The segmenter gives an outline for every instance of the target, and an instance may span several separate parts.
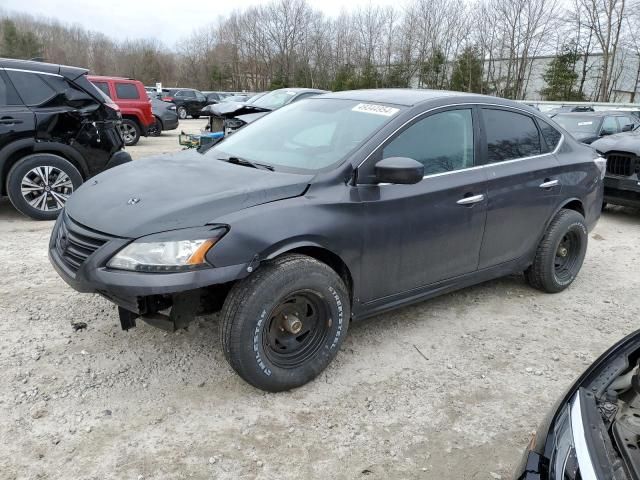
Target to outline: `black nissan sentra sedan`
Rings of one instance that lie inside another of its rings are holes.
[[[203,154],[187,150],[168,157],[135,162],[97,176],[73,194],[53,230],[49,250],[51,261],[62,278],[78,291],[99,293],[118,305],[121,327],[130,329],[137,318],[166,329],[184,328],[194,316],[221,310],[221,336],[224,354],[235,371],[250,384],[272,392],[301,386],[321,373],[336,355],[352,321],[514,272],[524,272],[530,285],[547,292],[560,292],[573,282],[585,257],[589,230],[595,226],[601,211],[605,162],[591,148],[575,141],[551,120],[531,108],[497,98],[438,91],[414,90],[363,90],[326,94],[291,104],[239,130]]]
[[[604,479],[627,480],[640,478],[640,331],[636,331],[613,346],[596,360],[565,393],[541,425],[526,451],[515,476],[516,480],[575,480]]]

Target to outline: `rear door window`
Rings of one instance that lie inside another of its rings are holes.
[[[511,111],[483,108],[482,113],[486,130],[488,162],[493,163],[539,155],[542,151],[539,131],[533,119],[529,116]]]
[[[601,129],[601,134],[614,134],[619,131],[617,122],[615,117],[608,116],[604,118],[604,120]]]
[[[120,99],[139,99],[140,97],[136,85],[129,83],[115,82],[116,96]]]
[[[17,93],[12,84],[5,78],[2,70],[0,70],[0,106],[12,106],[23,105]]]
[[[17,91],[20,97],[27,106],[41,106],[53,99],[56,95],[56,91],[42,79],[43,75],[37,73],[7,70],[7,74]]]

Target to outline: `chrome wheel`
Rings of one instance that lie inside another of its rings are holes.
[[[137,138],[137,133],[135,127],[129,124],[124,123],[120,125],[121,133],[124,141],[127,145],[131,143]]]
[[[180,119],[186,119],[187,117],[187,112],[185,108],[183,107],[178,107],[178,108],[177,112]]]
[[[34,208],[45,212],[59,210],[64,207],[65,203],[73,191],[73,184],[67,173],[56,167],[44,165],[36,167],[28,171],[21,180],[20,188],[23,198]]]

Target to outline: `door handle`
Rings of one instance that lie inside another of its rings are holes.
[[[21,120],[16,119],[8,117],[7,117],[0,119],[0,124],[8,125],[19,124],[23,123],[23,121]]]
[[[547,180],[538,186],[540,187],[538,188],[546,189],[554,187],[559,185],[560,182],[557,180]]]
[[[456,203],[460,205],[470,205],[481,202],[485,199],[483,194],[478,194],[480,195],[468,196],[470,197],[465,197],[457,201]]]

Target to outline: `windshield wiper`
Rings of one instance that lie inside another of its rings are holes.
[[[253,168],[274,171],[274,167],[270,165],[254,162],[244,159],[237,157],[231,157],[225,158],[219,158],[218,160],[226,161],[226,162],[244,166],[252,167]]]

